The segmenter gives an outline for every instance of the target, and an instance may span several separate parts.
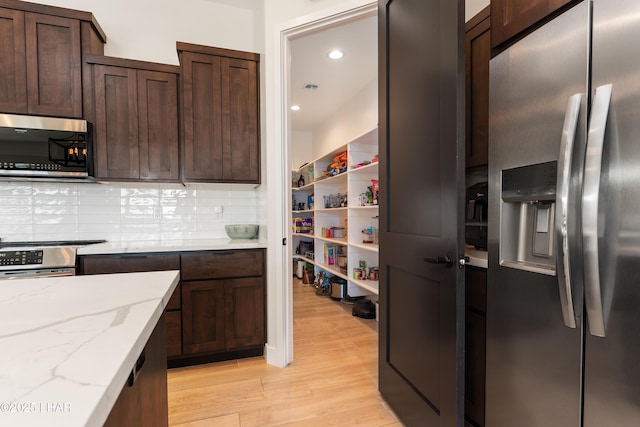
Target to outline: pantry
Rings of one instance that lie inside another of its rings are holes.
[[[330,25],[300,34],[290,40],[289,91],[287,106],[287,179],[288,211],[285,217],[288,229],[285,235],[289,258],[287,285],[294,288],[300,281],[315,288],[316,295],[328,297],[356,316],[367,319],[376,318],[375,303],[378,299],[379,219],[378,143],[377,8],[369,6]],[[358,310],[359,304],[366,304],[366,310]]]
[[[336,276],[347,282],[346,297],[369,296],[373,300],[377,300],[378,290],[378,219],[379,215],[378,194],[378,128],[373,128],[343,145],[292,171],[292,196],[291,205],[292,227],[292,256],[297,276],[307,283],[324,272],[328,277]]]

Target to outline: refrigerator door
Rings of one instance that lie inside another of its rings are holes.
[[[521,234],[547,232],[547,221],[540,225],[539,214],[532,222],[525,218],[530,211],[538,212],[554,201],[505,201],[502,197],[502,174],[504,170],[550,162],[559,161],[565,119],[572,95],[581,94],[571,167],[572,173],[566,198],[567,252],[573,254],[571,260],[579,260],[581,252],[579,205],[586,133],[589,10],[587,2],[581,2],[491,60],[489,151],[489,254],[487,310],[486,387],[486,425],[493,427],[532,426],[579,426],[581,421],[582,311],[583,303],[581,266],[574,261],[569,267],[571,293],[565,289],[564,300],[573,302],[573,313],[563,309],[556,272],[558,259],[550,263],[551,269],[545,275],[531,267],[533,257],[520,256],[520,252],[534,253],[528,242],[534,239],[511,242]],[[525,268],[517,268],[518,262],[503,262],[505,254],[515,254],[518,259],[526,259]],[[564,320],[575,316],[576,329],[565,326]],[[557,252],[557,244],[550,245],[553,252]],[[553,261],[557,254],[553,253],[548,261]]]
[[[593,0],[592,85],[593,89],[611,84],[612,91],[604,137],[597,219],[597,243],[601,309],[603,315],[604,337],[594,336],[590,325],[585,339],[584,427],[615,426],[637,426],[640,421],[640,321],[640,184],[640,68],[640,3],[636,0]]]

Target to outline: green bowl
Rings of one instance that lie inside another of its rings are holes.
[[[225,225],[225,230],[228,236],[232,239],[254,239],[258,237],[259,226],[256,224],[231,224],[229,225]]]

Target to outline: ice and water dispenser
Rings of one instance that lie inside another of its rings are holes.
[[[556,275],[555,244],[554,240],[555,226],[555,209],[557,174],[557,161],[543,163],[502,170],[502,179],[500,241],[500,265],[504,266],[543,274]]]

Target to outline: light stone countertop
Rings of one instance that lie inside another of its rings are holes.
[[[147,342],[179,280],[179,271],[155,272],[10,280],[0,280],[0,426],[101,426],[109,414],[139,355]]]
[[[181,240],[149,241],[126,241],[108,242],[80,247],[76,250],[78,255],[117,254],[134,253],[161,252],[208,250],[246,249],[263,248],[267,248],[267,243],[266,239],[238,239],[222,238],[220,239],[203,239]]]

